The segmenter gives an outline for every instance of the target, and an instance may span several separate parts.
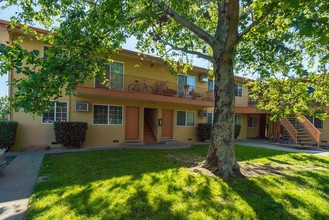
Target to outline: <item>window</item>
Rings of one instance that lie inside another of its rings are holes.
[[[123,106],[105,105],[94,105],[93,118],[93,122],[94,124],[103,125],[122,125],[123,120],[122,107]]]
[[[51,47],[49,46],[43,46],[43,58],[47,58],[47,54],[46,56],[47,50]]]
[[[313,116],[309,116],[307,117],[310,122],[317,128],[318,128],[322,129],[323,127],[323,121]]]
[[[235,87],[235,96],[243,97],[242,96],[242,85],[236,84]]]
[[[257,119],[257,117],[251,116],[249,116],[248,119],[248,128],[257,128],[258,124]]]
[[[214,91],[214,87],[215,85],[214,80],[208,80],[208,91],[214,92],[212,91]]]
[[[65,102],[52,102],[52,104],[51,109],[44,113],[42,117],[42,123],[45,124],[51,124],[55,122],[63,122],[68,121],[67,116],[68,116],[67,112],[67,103]]]
[[[104,82],[104,79],[96,78],[95,81],[95,87],[98,88],[109,88],[115,90],[123,90],[123,86],[124,76],[123,78],[124,70],[124,64],[120,62],[112,62],[106,70],[105,81],[107,82]]]
[[[241,115],[235,115],[235,124],[237,124],[241,125]]]
[[[178,75],[178,95],[185,96],[186,99],[189,95],[189,91],[190,93],[192,90],[196,91],[196,77],[192,76],[184,75]]]
[[[195,112],[189,111],[177,111],[177,126],[194,126],[195,124]]]
[[[213,113],[207,113],[207,122],[208,124],[212,124],[213,122]]]

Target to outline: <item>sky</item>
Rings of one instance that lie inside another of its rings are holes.
[[[17,7],[11,7],[3,11],[1,8],[0,9],[0,19],[5,20],[10,20],[10,17],[14,15],[17,10],[18,12],[19,8]],[[7,84],[7,75],[3,75],[5,76],[0,76],[0,97],[3,96],[7,95],[8,91]],[[135,47],[136,43],[136,40],[132,38],[127,40],[126,44],[123,45],[123,48],[126,49],[130,50],[137,51]],[[193,64],[196,66],[207,68],[209,67],[209,64],[205,61],[201,59],[196,59],[196,57],[193,61]],[[0,0],[0,7],[1,7],[2,4]]]

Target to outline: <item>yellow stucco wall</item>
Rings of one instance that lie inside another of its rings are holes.
[[[323,122],[323,127],[322,129],[318,129],[321,133],[321,141],[327,141],[325,142],[329,143],[329,118],[326,118]]]
[[[126,125],[124,119],[122,125],[93,125],[93,104],[122,105],[124,115],[126,106],[137,106],[140,108],[139,123],[139,136],[141,141],[143,141],[143,134],[144,108],[150,108],[157,109],[159,119],[162,115],[162,109],[172,109],[174,113],[173,139],[183,142],[198,141],[197,134],[197,124],[206,122],[206,118],[200,118],[198,113],[205,108],[201,107],[179,104],[157,103],[145,101],[136,101],[121,99],[111,99],[111,97],[88,97],[84,96],[78,97],[72,97],[64,96],[62,100],[68,102],[68,120],[72,122],[75,121],[82,121],[87,122],[89,126],[86,141],[82,147],[111,146],[115,146],[124,142],[125,136],[125,127]],[[177,77],[170,74],[166,66],[160,63],[145,58],[142,60],[138,57],[131,55],[119,55],[112,57],[114,61],[124,62],[125,88],[138,77],[137,79],[145,79],[148,85],[152,85],[158,81],[167,81],[169,88],[177,90]],[[51,146],[55,141],[53,128],[53,124],[41,124],[41,116],[34,116],[21,112],[11,113],[11,119],[19,122],[18,131],[14,150],[21,150],[31,146]],[[195,126],[192,127],[176,125],[178,110],[186,110],[195,112]],[[33,39],[22,42],[22,47],[28,50],[39,50],[42,57],[44,44],[39,41]],[[201,93],[208,90],[208,83],[200,82],[199,77],[203,73],[196,71],[191,71],[187,74],[195,76],[196,80],[196,90]],[[248,106],[248,88],[243,85],[242,97],[236,97],[236,106]],[[89,112],[75,112],[74,107],[76,100],[89,102]],[[247,115],[242,115],[242,127],[240,135],[237,139],[243,139],[247,137]],[[1,28],[0,43],[9,40],[9,34]],[[161,126],[157,126],[157,140],[161,140]],[[94,87],[94,79],[83,85],[89,87]],[[13,73],[12,77],[17,79],[24,76]],[[113,143],[117,140],[120,143]]]
[[[247,137],[247,114],[239,114],[241,117],[241,127],[240,134],[237,139],[239,140],[244,139],[248,138]]]
[[[70,122],[79,121],[88,122],[88,127],[86,141],[83,145],[84,147],[116,146],[125,142],[125,126],[130,126],[125,124],[125,106],[136,106],[140,108],[139,129],[140,133],[139,135],[141,143],[143,140],[143,132],[144,108],[158,109],[158,117],[161,118],[162,114],[162,109],[172,109],[174,113],[173,139],[183,142],[198,141],[197,134],[197,123],[203,122],[203,118],[199,118],[198,113],[202,108],[196,107],[192,107],[185,105],[173,105],[161,103],[125,101],[126,100],[113,100],[104,98],[76,97],[67,98],[62,101],[67,101],[69,109],[68,114],[68,118]],[[13,114],[13,120],[18,121],[19,125],[15,146],[14,146],[13,150],[22,150],[32,146],[52,146],[52,142],[55,142],[54,132],[52,124],[41,124],[41,116],[34,116],[21,112]],[[115,105],[119,105],[123,106],[123,125],[97,125],[93,124],[93,104]],[[186,110],[195,112],[195,126],[189,127],[181,126],[177,126],[176,123],[177,110]],[[76,112],[74,109],[75,101],[85,101],[89,103],[89,112]],[[158,126],[158,141],[160,141],[161,133],[161,126]],[[114,143],[117,139],[118,143]]]
[[[248,99],[249,101],[248,92],[248,87],[243,85],[242,86],[242,95],[241,97],[237,96],[235,98],[235,106],[238,107],[248,107]]]
[[[8,32],[5,28],[1,28],[0,26],[0,43],[2,44],[6,44],[10,42],[10,38]]]
[[[247,138],[255,138],[259,137],[259,121],[260,123],[259,115],[255,114],[254,115],[250,115],[250,116],[258,118],[257,119],[257,127],[248,127],[248,116],[247,118],[247,122],[246,120],[247,126]]]

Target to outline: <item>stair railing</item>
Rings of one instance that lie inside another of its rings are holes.
[[[284,127],[287,131],[291,137],[295,142],[297,145],[297,133],[298,133],[296,129],[290,122],[288,119],[284,118],[285,119],[281,119],[280,122]]]
[[[307,131],[314,139],[316,142],[318,147],[320,146],[321,138],[321,133],[307,118],[303,115],[298,115],[298,119],[302,125]]]

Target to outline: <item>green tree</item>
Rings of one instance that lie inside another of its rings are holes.
[[[2,97],[0,97],[0,120],[8,120],[8,117],[10,113],[8,99],[8,97],[6,96]]]
[[[53,20],[58,20],[60,26],[51,28],[57,34],[38,35],[38,39],[51,43],[56,42],[58,46],[53,46],[47,53],[47,59],[40,59],[38,51],[26,51],[19,47],[19,43],[15,42],[10,46],[1,44],[0,55],[4,61],[0,68],[1,72],[11,69],[28,76],[12,83],[18,88],[13,101],[13,108],[24,108],[26,112],[40,113],[46,108],[50,98],[62,97],[62,89],[64,86],[67,94],[73,94],[76,85],[94,77],[104,75],[103,67],[110,61],[111,55],[115,54],[128,37],[136,36],[138,49],[143,52],[152,52],[161,56],[172,69],[173,73],[186,72],[190,67],[191,55],[210,61],[213,68],[212,73],[215,79],[215,106],[210,148],[204,166],[213,172],[226,178],[235,176],[240,173],[234,150],[234,71],[250,72],[258,75],[261,80],[276,79],[280,80],[294,78],[301,83],[316,75],[314,59],[318,60],[319,68],[326,64],[328,59],[327,46],[329,37],[328,24],[329,2],[324,0],[281,0],[178,0],[100,0],[96,1],[68,0],[63,1],[45,0],[27,1],[9,0],[4,2],[9,5],[19,5],[23,12],[16,15],[16,22],[31,24],[36,21],[50,28]],[[275,107],[281,118],[287,108]],[[325,88],[316,88],[317,93],[324,94]],[[29,68],[24,67],[22,59],[26,60]],[[304,95],[306,91],[302,85],[298,90],[304,89]],[[24,30],[29,31],[28,27],[24,26]],[[66,47],[65,52],[59,47]],[[280,101],[287,97],[282,95]],[[323,100],[327,103],[327,95]],[[254,86],[254,88],[266,88]]]

